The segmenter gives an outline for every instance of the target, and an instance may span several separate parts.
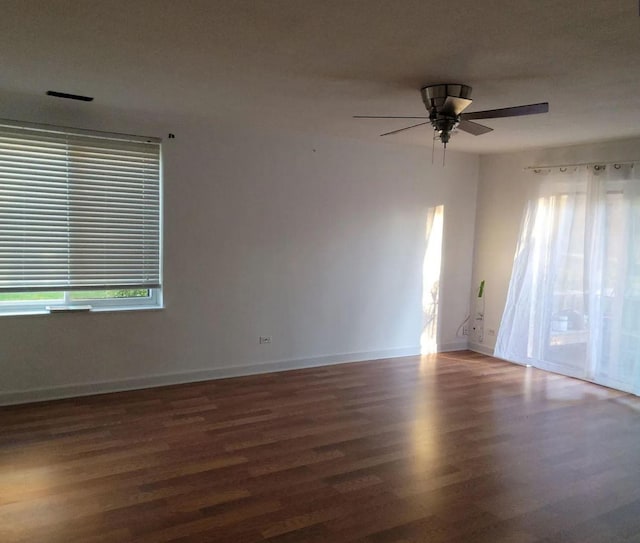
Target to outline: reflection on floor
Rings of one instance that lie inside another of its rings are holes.
[[[237,542],[458,542],[587,542],[640,541],[640,398],[562,376],[510,364],[470,352],[456,353],[340,365],[114,394],[0,409],[0,541],[5,542]]]

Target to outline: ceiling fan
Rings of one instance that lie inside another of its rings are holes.
[[[406,127],[381,134],[381,136],[387,136],[424,125],[431,124],[435,132],[435,136],[443,143],[445,148],[450,139],[452,133],[456,128],[476,136],[490,132],[494,129],[472,121],[479,119],[486,119],[510,117],[547,113],[550,107],[547,102],[468,113],[462,113],[472,102],[471,97],[472,87],[460,84],[438,84],[421,87],[422,98],[429,114],[428,116],[370,116],[358,115],[353,117],[360,119],[427,119],[426,121]]]

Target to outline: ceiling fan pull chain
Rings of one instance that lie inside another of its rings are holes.
[[[435,146],[436,133],[435,129],[434,129],[432,137],[432,162],[431,160],[432,165],[434,164],[434,160]]]

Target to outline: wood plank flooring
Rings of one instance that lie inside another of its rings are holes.
[[[519,542],[640,542],[640,398],[565,377],[506,363],[468,351],[439,355],[357,363],[11,407],[0,408],[0,540],[4,542],[124,543],[198,542],[247,543],[264,541],[300,543]]]

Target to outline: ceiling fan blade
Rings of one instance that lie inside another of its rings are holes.
[[[460,97],[447,96],[443,104],[438,111],[443,114],[448,115],[456,116],[461,114],[463,110],[467,108],[473,101],[470,99],[458,98]]]
[[[391,135],[407,130],[420,126],[430,124],[430,120],[426,122],[420,123],[403,128],[385,133],[384,133],[379,136],[386,136]]]
[[[520,116],[547,113],[549,110],[549,104],[546,102],[542,103],[532,104],[527,105],[512,107],[490,110],[466,113],[462,113],[461,117],[466,120],[498,118]]]
[[[488,127],[481,124],[466,120],[462,119],[457,128],[461,130],[471,134],[475,136],[482,135],[489,132],[493,131],[493,128]]]
[[[428,119],[428,116],[368,116],[356,115],[352,118],[361,119]]]

